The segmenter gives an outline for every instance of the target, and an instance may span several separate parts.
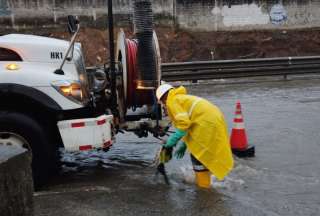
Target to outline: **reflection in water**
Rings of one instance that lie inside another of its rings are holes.
[[[115,166],[132,167],[141,167],[150,165],[152,163],[153,157],[151,153],[145,149],[140,149],[139,146],[142,147],[139,143],[137,148],[133,148],[132,144],[126,145],[127,144],[122,144],[112,147],[110,151],[106,152],[99,150],[95,150],[80,152],[66,152],[62,151],[62,155],[63,155],[61,160],[64,165],[65,171],[76,170],[80,167],[88,167],[101,166],[107,168]],[[75,167],[71,170],[70,167]]]

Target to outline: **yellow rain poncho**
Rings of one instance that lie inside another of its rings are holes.
[[[218,180],[222,180],[233,168],[233,159],[230,146],[227,128],[223,114],[217,107],[206,100],[198,97],[186,94],[186,90],[183,86],[175,89],[170,90],[167,99],[166,104],[169,116],[173,123],[174,127],[187,132],[183,139],[192,155],[202,163]]]

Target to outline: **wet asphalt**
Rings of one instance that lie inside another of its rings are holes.
[[[291,77],[287,80],[276,78],[248,80],[223,80],[193,84],[186,84],[189,93],[203,97],[211,101],[220,107],[224,113],[231,131],[236,101],[240,100],[244,117],[245,125],[249,143],[256,147],[256,157],[248,159],[241,159],[235,158],[235,167],[231,174],[222,182],[212,179],[212,189],[206,190],[197,188],[194,184],[194,178],[188,154],[181,160],[172,160],[166,167],[170,180],[170,186],[164,183],[162,176],[156,176],[154,162],[155,155],[159,148],[158,140],[151,137],[139,139],[134,135],[126,133],[117,136],[117,141],[109,152],[99,152],[95,151],[75,154],[65,153],[63,157],[63,169],[60,175],[56,176],[45,186],[34,194],[35,216],[58,216],[63,215],[74,216],[137,215],[256,215],[319,215],[320,209],[320,100],[320,76],[310,76],[306,77]]]

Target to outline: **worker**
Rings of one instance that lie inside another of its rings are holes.
[[[204,188],[209,188],[211,184],[211,173],[219,180],[223,180],[228,173],[233,169],[233,160],[228,135],[227,126],[223,114],[218,107],[206,100],[196,96],[188,95],[186,89],[182,86],[175,88],[169,84],[161,84],[156,91],[156,95],[159,102],[163,104],[173,125],[175,128],[175,132],[170,135],[163,147],[168,148],[174,147],[180,142],[174,154],[177,159],[181,159],[184,155],[187,148],[191,154],[191,160],[195,173],[197,185]]]

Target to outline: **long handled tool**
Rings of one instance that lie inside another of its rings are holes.
[[[162,147],[159,153],[158,158],[158,163],[156,175],[158,175],[158,173],[162,174],[164,178],[166,184],[168,185],[170,184],[165,168],[165,163],[166,163],[171,160],[172,156],[172,154],[173,148],[166,148]]]

